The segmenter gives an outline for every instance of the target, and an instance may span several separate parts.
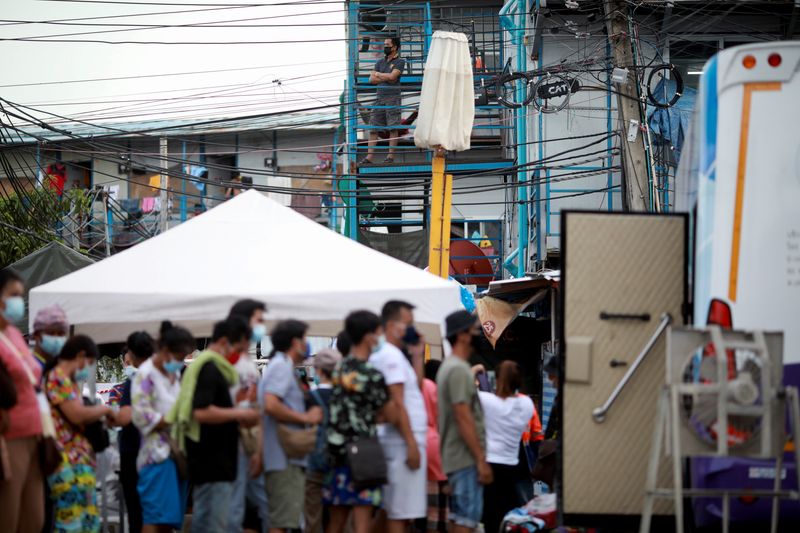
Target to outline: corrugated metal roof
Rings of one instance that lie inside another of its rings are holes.
[[[34,143],[38,140],[55,141],[90,139],[95,137],[161,136],[177,136],[234,133],[256,130],[332,130],[338,126],[339,115],[338,110],[333,112],[289,113],[251,118],[211,119],[207,121],[189,120],[153,120],[119,123],[89,124],[78,123],[72,124],[58,124],[55,128],[60,131],[45,129],[32,130],[21,134],[22,143]]]

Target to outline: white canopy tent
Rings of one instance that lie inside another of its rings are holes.
[[[294,318],[309,322],[311,336],[335,336],[342,328],[343,319],[351,310],[368,309],[377,312],[388,299],[401,299],[416,305],[415,319],[430,344],[441,345],[441,327],[446,315],[461,307],[458,286],[337,234],[256,191],[248,191],[181,225],[118,254],[31,290],[30,297],[31,318],[46,305],[60,304],[77,332],[92,336],[98,343],[123,341],[131,331],[144,329],[154,333],[165,318],[190,329],[197,336],[209,336],[212,324],[225,317],[234,302],[245,297],[266,301],[269,321]]]

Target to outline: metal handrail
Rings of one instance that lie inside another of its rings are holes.
[[[608,412],[624,388],[655,345],[658,339],[672,322],[672,316],[668,313],[663,313],[660,318],[660,322],[656,330],[643,348],[604,404],[600,407],[596,408],[592,411],[592,417],[596,423],[603,423]]]

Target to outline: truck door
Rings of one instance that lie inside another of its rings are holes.
[[[568,521],[582,522],[581,515],[605,515],[616,524],[623,515],[634,518],[641,513],[647,463],[650,452],[658,394],[665,381],[666,324],[661,319],[667,313],[674,325],[685,324],[687,304],[687,216],[599,212],[565,211],[562,215],[562,345],[564,349],[560,388],[562,411],[560,508]],[[623,379],[642,352],[646,354],[627,381]],[[662,500],[656,514],[670,514],[671,504]],[[613,403],[608,400],[616,388],[618,393]],[[669,470],[665,462],[664,475],[668,479]]]

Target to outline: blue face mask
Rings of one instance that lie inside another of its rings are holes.
[[[384,346],[386,342],[385,336],[381,335],[378,340],[378,342],[372,349],[372,353],[376,353],[381,350]]]
[[[52,356],[57,356],[60,352],[67,340],[66,336],[54,336],[43,334],[41,340],[41,347],[43,351]]]
[[[127,379],[132,379],[135,375],[137,370],[135,366],[129,365],[124,368],[124,372]]]
[[[170,374],[177,374],[184,366],[183,362],[179,361],[169,361],[163,364],[166,371]]]
[[[251,338],[251,342],[256,343],[262,340],[262,339],[267,333],[267,328],[265,324],[260,323],[253,326],[252,331]]]
[[[17,296],[13,297],[9,297],[3,300],[5,307],[3,314],[4,318],[11,323],[17,323],[23,320],[25,313],[25,302],[22,296]]]
[[[90,367],[86,366],[80,369],[75,372],[74,377],[75,381],[82,382],[86,382],[89,378],[89,368]]]

